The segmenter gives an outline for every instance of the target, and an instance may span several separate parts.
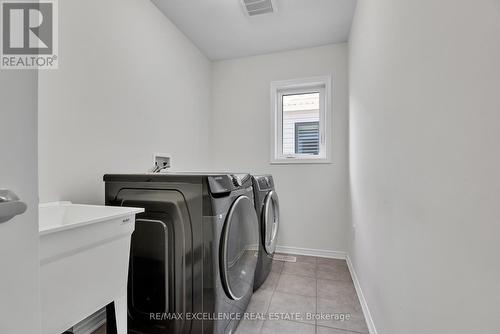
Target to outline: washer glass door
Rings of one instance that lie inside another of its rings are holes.
[[[220,260],[221,268],[221,276],[224,288],[229,297],[234,300],[239,300],[253,290],[253,282],[257,259],[255,254],[258,249],[258,220],[252,200],[246,196],[240,196],[235,200],[230,209],[225,222],[222,233],[221,252]]]
[[[262,235],[263,235],[262,239],[264,243],[264,248],[266,252],[270,255],[274,254],[276,248],[277,236],[279,224],[279,202],[278,197],[275,191],[270,191],[266,197],[264,202],[263,213]]]

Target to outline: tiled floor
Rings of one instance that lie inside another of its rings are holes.
[[[297,263],[275,261],[273,265],[273,271],[260,289],[255,292],[247,311],[248,313],[267,314],[267,320],[242,320],[236,334],[303,334],[342,334],[369,333],[361,308],[346,262],[342,260],[297,256]],[[316,315],[316,317],[308,317],[308,315]]]
[[[342,260],[297,256],[297,263],[274,261],[273,269],[266,281],[259,290],[255,292],[246,313],[258,315],[257,320],[242,320],[235,334],[346,334],[369,333],[361,308],[346,262]],[[106,329],[102,328],[93,334],[104,334]],[[308,314],[317,316],[312,318],[307,318]],[[262,320],[261,314],[265,315],[266,320]],[[349,314],[349,319],[345,318]],[[340,319],[343,315],[344,320]],[[272,315],[272,319],[268,319]]]
[[[94,334],[106,334],[106,327],[105,325],[103,326],[93,333]]]

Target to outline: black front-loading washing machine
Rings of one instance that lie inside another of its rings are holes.
[[[259,218],[259,248],[258,259],[254,283],[254,290],[257,290],[264,282],[271,271],[273,260],[273,256],[276,249],[277,237],[279,225],[279,200],[274,185],[274,181],[272,175],[255,175],[252,177],[253,183],[255,206],[256,212]]]

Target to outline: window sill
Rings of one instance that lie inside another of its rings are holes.
[[[272,165],[279,165],[298,164],[332,164],[331,160],[326,158],[310,159],[302,159],[298,158],[300,159],[274,159],[270,161],[271,166]]]

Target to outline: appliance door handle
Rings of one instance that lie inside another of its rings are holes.
[[[0,189],[0,224],[8,221],[15,217],[15,216],[23,214],[27,209],[26,203],[22,202],[17,195],[13,192],[9,190],[4,189]]]

